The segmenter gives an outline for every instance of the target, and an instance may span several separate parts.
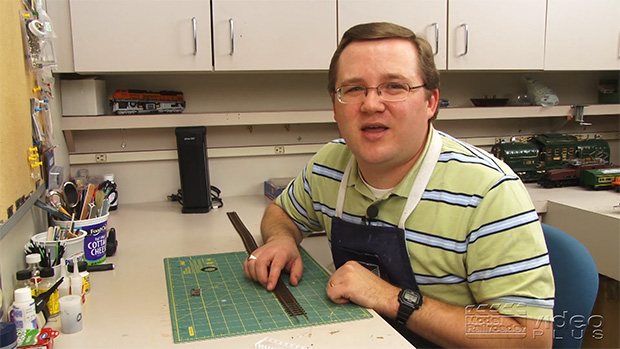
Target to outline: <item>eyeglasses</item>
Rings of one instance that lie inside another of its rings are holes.
[[[352,85],[347,85],[339,87],[336,91],[336,95],[339,102],[345,104],[350,104],[361,103],[366,98],[369,89],[376,89],[379,97],[383,100],[391,102],[401,101],[407,99],[411,91],[425,86],[425,84],[414,86],[413,87],[406,83],[397,83],[391,82],[381,84],[376,87],[368,87]]]

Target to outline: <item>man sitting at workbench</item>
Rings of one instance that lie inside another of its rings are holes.
[[[255,250],[244,264],[246,276],[273,290],[282,270],[290,273],[290,283],[296,286],[302,277],[303,267],[298,247],[304,235],[314,231],[327,231],[336,270],[326,286],[327,296],[336,303],[353,302],[376,311],[389,321],[395,320],[402,333],[418,346],[482,347],[551,347],[554,285],[545,242],[536,212],[523,184],[507,165],[485,152],[434,129],[432,122],[438,112],[439,78],[430,44],[407,29],[390,23],[372,23],[355,26],[345,33],[331,61],[328,85],[337,124],[343,138],[325,145],[286,189],[266,210],[261,225],[264,245]]]

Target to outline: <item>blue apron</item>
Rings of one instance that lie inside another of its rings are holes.
[[[442,145],[441,136],[432,128],[431,143],[427,153],[422,163],[397,227],[386,227],[351,223],[342,219],[344,202],[349,175],[353,164],[356,159],[352,156],[345,170],[339,189],[335,215],[332,221],[331,232],[331,248],[334,264],[337,269],[349,260],[356,261],[393,285],[414,290],[419,290],[411,264],[405,237],[405,222],[418,204],[427,185],[438,160]]]

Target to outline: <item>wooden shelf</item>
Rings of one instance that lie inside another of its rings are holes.
[[[334,123],[332,110],[315,110],[313,111],[287,111],[265,112],[167,114],[145,115],[72,116],[62,118],[62,130],[68,131],[104,129],[168,128],[191,126],[205,126],[209,127],[224,126],[255,125]],[[513,107],[481,107],[459,108],[443,108],[438,115],[438,120],[462,120],[552,117],[565,117],[573,114],[573,108],[568,105],[545,108],[537,106]],[[584,115],[609,115],[620,114],[620,104],[612,104],[610,105],[593,105],[585,107]]]

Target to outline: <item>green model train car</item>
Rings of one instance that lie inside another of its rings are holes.
[[[586,170],[582,171],[579,179],[580,185],[586,188],[591,189],[603,189],[612,188],[612,184],[616,178],[616,177],[620,176],[620,167],[615,167],[613,168],[598,169]]]
[[[491,153],[510,166],[517,175],[524,181],[534,181],[540,177],[543,171],[540,165],[539,152],[538,146],[530,142],[513,142],[509,143],[499,143],[492,147]]]

